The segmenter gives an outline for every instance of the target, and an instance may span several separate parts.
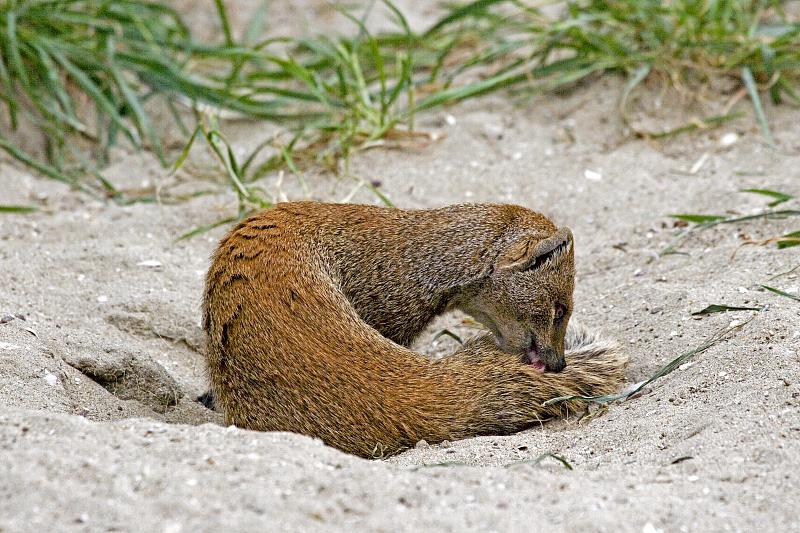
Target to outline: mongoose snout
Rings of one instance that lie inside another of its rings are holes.
[[[560,354],[552,348],[548,346],[542,348],[538,344],[535,337],[534,337],[528,350],[522,358],[523,362],[527,363],[540,372],[560,372],[567,367],[567,361],[564,357],[564,354]]]
[[[540,346],[535,336],[532,336],[530,345],[523,357],[523,362],[530,365],[538,371],[543,372],[547,371],[552,372],[561,372],[566,366],[566,360],[563,353],[559,354],[556,350],[548,346]]]

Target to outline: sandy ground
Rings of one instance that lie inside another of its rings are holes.
[[[417,448],[385,461],[368,461],[348,456],[303,436],[249,432],[221,426],[221,418],[193,400],[205,389],[199,309],[203,274],[222,228],[187,241],[174,241],[181,232],[235,213],[235,197],[224,189],[176,205],[138,204],[122,207],[99,202],[23,171],[9,161],[0,162],[0,204],[37,204],[43,209],[34,215],[0,217],[0,531],[275,531],[754,531],[800,531],[800,303],[760,290],[759,284],[798,265],[797,249],[739,245],[746,239],[763,239],[798,229],[796,218],[718,227],[684,241],[681,255],[657,256],[676,234],[669,213],[752,213],[764,208],[764,199],[737,191],[750,186],[799,193],[800,111],[786,107],[768,109],[779,149],[766,148],[751,118],[662,145],[627,139],[615,115],[619,81],[607,78],[571,93],[516,106],[500,98],[487,98],[424,116],[421,127],[445,134],[442,140],[417,150],[374,150],[355,157],[352,174],[381,182],[381,189],[400,207],[433,207],[458,202],[515,202],[541,211],[574,229],[578,267],[575,316],[617,338],[631,355],[630,384],[646,378],[674,356],[701,345],[716,329],[753,316],[749,311],[695,319],[690,313],[713,303],[768,307],[743,329],[645,390],[645,394],[583,420],[559,421],[509,437],[486,437]],[[175,183],[147,154],[117,153],[107,176],[123,187]],[[342,200],[356,181],[310,172],[305,175],[312,199]],[[470,336],[456,316],[442,318],[418,344],[419,350],[438,355],[455,347],[448,337],[432,343],[432,332],[445,326]],[[274,196],[305,197],[297,180],[270,175],[262,183]],[[241,149],[258,142],[263,126],[238,125],[229,130]],[[800,270],[767,283],[798,294]],[[550,459],[534,465],[530,460],[550,451],[570,461],[573,471]],[[377,197],[362,188],[352,201],[377,204]],[[184,177],[183,189],[209,188]],[[733,132],[736,142],[725,147],[720,139]]]

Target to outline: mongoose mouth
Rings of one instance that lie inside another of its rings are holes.
[[[546,364],[542,359],[539,354],[539,350],[535,339],[532,339],[529,347],[527,350],[523,359],[525,363],[531,366],[536,370],[540,372],[545,372],[546,368]]]

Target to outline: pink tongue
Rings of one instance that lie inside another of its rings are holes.
[[[538,371],[543,372],[545,371],[546,367],[545,363],[539,358],[538,354],[532,351],[528,351],[528,358],[532,367]]]

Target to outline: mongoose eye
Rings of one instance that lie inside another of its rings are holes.
[[[567,307],[562,304],[559,303],[555,304],[555,312],[554,319],[556,322],[560,322],[562,320],[566,313],[566,308]]]

